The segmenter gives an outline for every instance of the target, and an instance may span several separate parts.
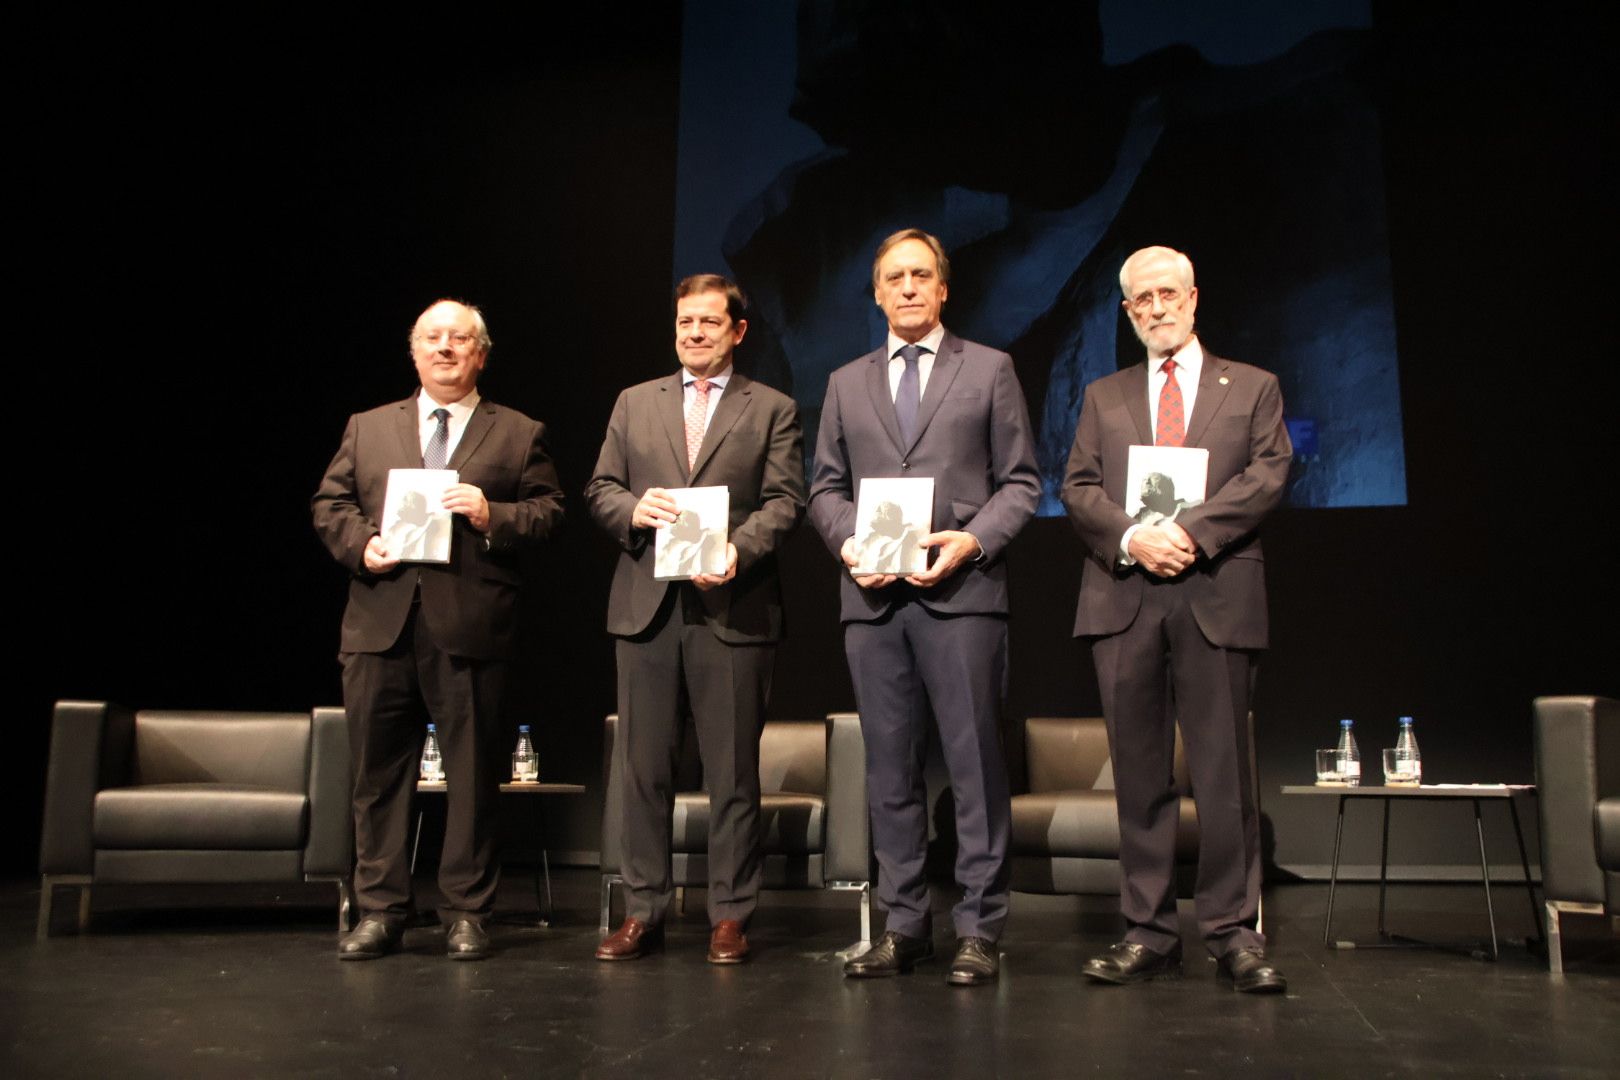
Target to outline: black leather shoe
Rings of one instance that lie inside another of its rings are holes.
[[[1181,951],[1179,946],[1169,953],[1161,954],[1133,942],[1119,942],[1103,953],[1088,960],[1082,969],[1082,974],[1094,980],[1110,984],[1121,985],[1161,978],[1173,978],[1181,975]]]
[[[1280,971],[1266,960],[1262,949],[1240,948],[1228,952],[1219,959],[1219,970],[1221,974],[1232,979],[1235,991],[1245,993],[1281,993],[1287,990],[1287,981]]]
[[[346,961],[360,961],[377,959],[398,948],[403,939],[403,927],[377,917],[367,916],[362,919],[357,928],[342,939],[339,948],[339,959]]]
[[[933,958],[934,950],[931,938],[910,938],[892,930],[883,934],[878,943],[865,953],[846,962],[843,969],[845,976],[856,978],[886,977],[910,972],[915,964]]]
[[[446,935],[446,955],[450,960],[481,960],[490,955],[490,939],[480,923],[473,919],[463,918],[451,923]]]
[[[966,937],[959,940],[946,980],[949,984],[959,986],[971,986],[984,985],[995,981],[998,975],[999,957],[995,943],[976,937]]]

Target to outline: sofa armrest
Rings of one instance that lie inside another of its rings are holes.
[[[1593,811],[1600,795],[1600,784],[1617,775],[1616,755],[1620,755],[1620,701],[1594,696],[1538,697],[1534,702],[1534,738],[1543,889],[1548,900],[1601,904],[1605,898],[1604,877],[1598,862],[1593,826]]]
[[[130,710],[108,702],[58,701],[53,711],[40,851],[40,874],[87,875],[93,873],[94,857],[92,818],[95,794],[100,788],[119,785],[127,779],[129,756],[133,738],[134,715]]]
[[[308,785],[309,815],[307,840],[303,861],[305,875],[339,876],[349,874],[353,864],[352,765],[346,713],[341,707],[316,707],[311,715]]]
[[[858,715],[854,713],[835,713],[828,716],[826,819],[827,825],[824,876],[827,881],[870,881],[870,848],[864,743]]]

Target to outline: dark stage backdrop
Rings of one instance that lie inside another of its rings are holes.
[[[532,566],[516,722],[535,722],[547,776],[598,782],[600,717],[613,706],[612,648],[600,629],[613,550],[582,518],[579,499],[617,390],[673,367],[667,306],[674,233],[682,12],[657,5],[650,14],[550,15],[543,38],[487,26],[378,44],[370,33],[262,28],[260,35],[178,42],[151,25],[57,34],[22,95],[13,248],[25,282],[11,340],[15,458],[12,523],[16,675],[4,868],[33,870],[52,699],[110,697],[136,706],[298,708],[337,701],[336,635],[344,578],[312,537],[306,504],[350,412],[407,394],[413,384],[404,337],[418,310],[446,293],[484,304],[497,342],[484,390],[550,423],[572,515],[559,541]],[[1359,40],[1356,78],[1376,113],[1404,441],[1406,507],[1282,511],[1267,532],[1275,646],[1263,663],[1258,708],[1264,787],[1301,779],[1340,715],[1358,718],[1368,752],[1389,740],[1397,713],[1415,713],[1430,778],[1530,780],[1529,700],[1538,693],[1620,691],[1608,633],[1614,512],[1605,488],[1615,399],[1605,250],[1612,250],[1612,128],[1593,34],[1579,17],[1526,24],[1420,19],[1376,4]],[[1096,711],[1089,661],[1068,635],[1080,558],[1062,519],[1041,519],[1015,545],[1010,716]],[[779,655],[776,712],[807,717],[852,705],[832,600],[835,567],[810,532],[800,531],[786,556],[791,638]],[[1279,865],[1304,869],[1327,861],[1326,809],[1265,796]],[[874,104],[903,139],[907,112],[932,108],[936,124],[985,127],[968,94],[939,109],[926,74]],[[1394,852],[1396,862],[1467,863],[1467,823],[1439,816],[1416,823]],[[1266,334],[1311,339],[1340,301],[1317,292],[1267,312]],[[1285,241],[1237,253],[1237,279],[1291,286],[1301,257]],[[595,791],[560,823],[559,848],[596,850]],[[712,131],[714,177],[731,167],[726,130]],[[739,59],[716,47],[700,60],[723,67]]]

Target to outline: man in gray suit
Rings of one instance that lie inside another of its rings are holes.
[[[1173,876],[1178,807],[1171,783],[1175,728],[1180,725],[1198,811],[1200,841],[1195,903],[1199,927],[1209,949],[1240,992],[1281,992],[1287,981],[1264,956],[1264,940],[1257,930],[1260,882],[1260,846],[1247,718],[1257,653],[1268,644],[1263,555],[1256,529],[1281,498],[1292,455],[1277,378],[1266,371],[1206,354],[1193,331],[1198,295],[1190,259],[1173,249],[1152,246],[1130,255],[1119,274],[1125,307],[1148,359],[1088,386],[1061,496],[1087,550],[1074,634],[1090,640],[1108,730],[1121,834],[1121,910],[1128,927],[1124,940],[1087,963],[1083,973],[1098,982],[1124,984],[1179,973],[1181,952]],[[1209,453],[1205,500],[1158,521],[1135,521],[1123,510],[1131,445],[1202,447]]]
[[[625,783],[622,846],[627,918],[596,950],[598,960],[633,960],[662,945],[662,921],[673,893],[669,868],[674,761],[686,708],[696,729],[711,808],[708,853],[711,963],[738,964],[750,953],[745,931],[756,905],[762,870],[759,849],[759,741],[783,616],[775,553],[803,515],[804,497],[802,434],[793,400],[732,370],[733,351],[748,329],[739,287],[716,274],[683,279],[675,293],[675,345],[681,372],[628,388],[616,403],[586,498],[591,516],[621,547],[608,605],[607,629],[615,638]],[[675,523],[680,511],[667,488],[724,485],[730,492],[726,572],[677,581],[655,580],[653,532]]]
[[[873,841],[879,864],[878,895],[887,912],[886,933],[870,951],[845,963],[846,976],[869,977],[899,974],[933,955],[925,863],[927,828],[923,751],[930,707],[938,729],[955,800],[958,849],[956,876],[965,893],[952,912],[959,945],[946,979],[957,986],[990,983],[998,974],[997,945],[1008,907],[1009,794],[997,719],[1005,685],[1008,609],[1004,549],[1033,514],[1041,491],[1025,399],[1008,355],[955,337],[939,321],[948,292],[949,262],[937,238],[915,228],[891,234],[879,247],[873,269],[874,295],[890,326],[885,346],[837,370],[830,377],[818,435],[809,516],[826,543],[852,572],[858,565],[856,504],[859,483],[868,476],[933,478],[933,530],[919,542],[932,551],[929,569],[911,576],[846,574],[841,581],[841,617],[866,747]]]

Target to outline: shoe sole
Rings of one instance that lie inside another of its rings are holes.
[[[846,978],[881,978],[912,974],[917,964],[933,960],[935,954],[931,951],[925,955],[920,956],[893,968],[871,969],[853,969],[846,964],[843,973]]]
[[[656,952],[662,951],[663,945],[662,941],[648,942],[644,941],[635,952],[612,954],[599,951],[595,952],[595,959],[606,962],[616,962],[637,960]]]
[[[447,951],[447,958],[454,961],[480,961],[488,958],[490,954],[488,951]]]
[[[1089,970],[1082,970],[1082,975],[1094,981],[1107,985],[1127,985],[1158,980],[1170,980],[1182,978],[1183,969],[1178,965],[1142,974],[1121,976]]]
[[[742,956],[728,957],[719,957],[712,955],[707,956],[707,962],[714,965],[739,965],[745,962],[747,958],[747,953]]]
[[[946,981],[949,985],[966,987],[987,985],[996,982],[997,976],[993,974],[985,974],[952,972],[947,975]]]
[[[1233,987],[1236,992],[1251,994],[1268,994],[1285,993],[1287,989],[1286,979],[1263,979],[1241,984],[1233,980]]]

